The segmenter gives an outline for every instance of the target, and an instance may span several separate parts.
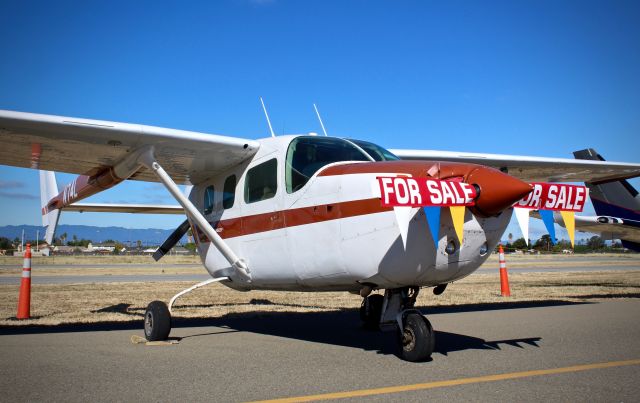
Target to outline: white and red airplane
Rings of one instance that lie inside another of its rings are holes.
[[[434,335],[430,323],[413,307],[420,288],[433,287],[436,294],[442,293],[448,284],[471,274],[488,258],[510,221],[514,204],[524,198],[534,208],[539,197],[528,182],[546,181],[555,182],[611,181],[640,176],[640,164],[580,160],[409,150],[390,151],[369,142],[324,136],[292,135],[253,140],[147,126],[0,110],[0,164],[41,169],[43,225],[47,226],[47,242],[51,242],[61,210],[185,214],[187,219],[157,252],[156,258],[167,252],[191,227],[203,265],[213,278],[182,292],[167,303],[152,301],[145,312],[144,331],[148,340],[166,339],[171,329],[171,306],[177,297],[201,285],[217,281],[236,290],[343,291],[358,293],[363,297],[361,316],[366,326],[398,330],[400,357],[412,361],[428,359],[434,349]],[[82,204],[77,202],[126,180],[162,182],[180,206]],[[52,171],[72,173],[81,175],[59,193]],[[448,206],[437,218],[435,231],[423,206]],[[550,186],[555,189],[554,200],[581,191]],[[587,198],[583,190],[568,206],[573,210]],[[186,197],[176,184],[194,185]],[[384,295],[371,292],[384,289]]]

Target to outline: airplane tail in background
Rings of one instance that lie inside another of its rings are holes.
[[[634,227],[640,227],[640,193],[626,180],[621,180],[610,182],[601,182],[585,183],[590,191],[590,197],[597,215],[621,218],[625,224]],[[574,152],[575,159],[580,159],[604,161],[604,158],[593,149],[587,149]],[[633,250],[640,251],[640,244],[629,240],[621,239],[623,246]]]
[[[48,210],[48,202],[58,195],[58,189],[54,172],[50,171],[44,171],[40,170],[40,188],[41,202],[42,224],[46,229],[45,240],[48,245],[52,245],[55,232],[58,223],[61,210],[59,209]]]

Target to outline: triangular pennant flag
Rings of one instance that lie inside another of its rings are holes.
[[[574,247],[575,237],[575,212],[571,211],[560,211],[562,217],[567,231],[569,235],[572,247]]]
[[[465,206],[450,206],[449,208],[451,215],[453,223],[454,228],[459,241],[461,246],[463,242],[464,231],[463,231],[465,211]]]
[[[425,213],[428,225],[433,239],[435,244],[436,250],[438,247],[439,235],[440,219],[441,207],[437,206],[424,206],[423,209]]]
[[[401,239],[402,237],[403,246],[406,251],[406,240],[408,232],[409,223],[414,215],[418,210],[417,208],[409,207],[394,207],[394,211],[396,216],[396,220],[400,231]]]
[[[526,244],[528,245],[529,221],[529,214],[530,210],[525,208],[514,208],[514,212],[518,223],[524,238]]]
[[[540,215],[550,236],[550,238],[552,245],[555,245],[555,239],[556,241],[554,222],[553,211],[547,210],[539,210]]]

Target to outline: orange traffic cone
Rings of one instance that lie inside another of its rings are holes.
[[[506,297],[510,296],[510,290],[506,265],[503,248],[502,245],[499,245],[499,255],[500,275],[501,291],[501,295]]]
[[[30,244],[27,244],[25,253],[24,254],[24,260],[22,276],[19,295],[18,308],[16,319],[30,319],[30,302],[31,280],[31,249]]]

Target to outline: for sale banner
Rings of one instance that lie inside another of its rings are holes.
[[[381,200],[382,206],[401,207],[412,207],[435,206],[445,207],[458,206],[474,206],[477,195],[476,189],[472,185],[462,182],[441,180],[429,178],[421,178],[398,176],[396,177],[379,177],[377,178],[380,189]]]
[[[588,189],[584,186],[563,184],[541,183],[531,183],[532,188],[532,192],[520,201],[516,203],[514,207],[533,209],[557,211],[566,211],[581,212],[588,197]]]

